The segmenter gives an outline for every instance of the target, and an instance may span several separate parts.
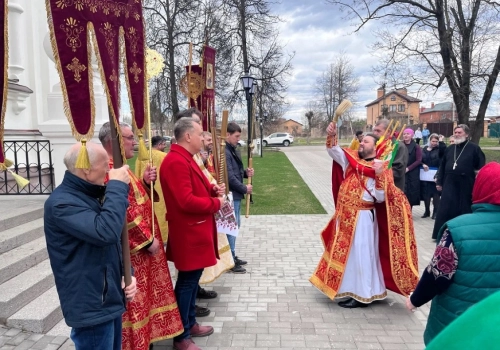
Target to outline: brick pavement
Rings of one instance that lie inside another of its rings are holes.
[[[211,308],[212,314],[198,321],[215,327],[215,333],[209,337],[196,339],[196,343],[205,350],[326,349],[423,349],[422,335],[428,311],[427,305],[412,314],[405,309],[403,297],[390,293],[387,299],[362,309],[342,309],[314,288],[308,281],[323,251],[319,233],[330,219],[329,215],[318,215],[252,216],[248,219],[242,218],[241,236],[237,243],[237,253],[249,262],[246,275],[225,274],[207,288],[217,290],[219,297],[199,304]],[[333,203],[330,190],[330,161],[323,147],[290,147],[284,150],[306,182],[329,213],[333,212]],[[58,346],[63,338],[28,334],[20,341],[19,331],[0,328],[0,349],[73,349],[70,339]],[[414,216],[419,252],[419,267],[423,269],[430,259],[434,245],[430,238],[433,222],[429,219],[419,219],[423,212],[423,207],[415,207]],[[156,343],[154,350],[172,350],[172,340]]]

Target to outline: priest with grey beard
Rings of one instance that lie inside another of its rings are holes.
[[[442,192],[440,205],[436,217],[432,238],[438,240],[437,234],[444,223],[460,215],[472,212],[471,208],[472,202],[472,192],[477,171],[485,165],[485,156],[480,147],[469,140],[469,135],[470,131],[468,126],[464,124],[460,124],[454,128],[454,144],[449,146],[446,150],[437,174],[436,183],[437,190]]]

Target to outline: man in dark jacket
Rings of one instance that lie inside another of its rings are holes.
[[[238,228],[240,225],[240,213],[241,201],[244,197],[245,194],[252,194],[252,185],[245,185],[242,179],[253,176],[254,172],[253,168],[244,169],[240,154],[237,150],[237,146],[241,136],[241,129],[238,124],[232,122],[227,125],[226,150],[225,149],[228,176],[229,188],[233,195],[235,215],[238,223]],[[247,262],[238,258],[235,252],[236,236],[227,235],[231,251],[234,259],[235,265],[231,270],[234,273],[246,273],[246,270],[241,266],[247,264]]]
[[[79,169],[74,167],[82,144],[77,143],[65,154],[64,161],[67,168],[63,181],[54,191],[47,200],[44,207],[44,227],[50,261],[64,317],[68,326],[72,327],[71,336],[77,350],[121,350],[122,328],[122,315],[125,310],[125,298],[132,300],[136,293],[136,282],[133,276],[131,285],[124,288],[121,247],[121,234],[128,204],[128,166],[116,169],[109,170],[109,184],[104,186],[105,177],[108,172],[108,156],[101,146],[87,142],[87,148],[91,169]]]

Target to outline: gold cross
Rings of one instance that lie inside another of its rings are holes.
[[[138,66],[136,62],[134,62],[132,67],[129,69],[131,74],[135,75],[134,76],[134,82],[136,83],[140,82],[139,81],[138,75],[142,73],[142,71]]]
[[[81,81],[81,77],[80,73],[86,70],[86,66],[79,63],[79,61],[75,56],[72,60],[72,63],[67,65],[66,68],[69,70],[74,72],[74,77],[75,81],[79,82]]]

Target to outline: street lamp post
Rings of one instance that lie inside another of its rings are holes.
[[[244,89],[246,94],[247,106],[248,120],[248,130],[247,151],[248,159],[250,159],[250,151],[251,153],[250,147],[251,141],[252,119],[252,97],[255,91],[255,87],[256,83],[254,77],[250,76],[249,72],[245,72],[245,74],[240,78]]]

